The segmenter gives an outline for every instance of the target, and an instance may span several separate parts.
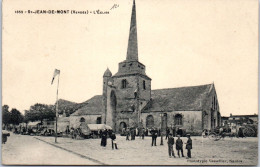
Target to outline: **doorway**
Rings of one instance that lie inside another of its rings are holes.
[[[119,132],[122,133],[124,128],[125,131],[127,127],[127,125],[125,122],[121,122],[119,128]]]

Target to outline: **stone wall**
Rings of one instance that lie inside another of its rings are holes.
[[[221,116],[219,106],[218,100],[216,92],[214,85],[213,85],[208,95],[206,103],[203,106],[203,112],[204,110],[203,119],[203,129],[207,129],[210,130],[220,125],[221,124],[221,120],[219,120]],[[215,120],[215,125],[214,122],[214,118]],[[215,100],[214,102],[214,98],[215,96]]]
[[[131,75],[132,76],[126,76],[117,78],[113,78],[114,85],[116,90],[117,97],[123,99],[135,98],[134,92],[137,90],[138,86],[137,85],[139,79],[139,91],[140,93],[139,98],[141,99],[150,100],[151,96],[151,81],[145,78],[144,77]],[[122,88],[122,80],[124,80],[125,78],[127,82],[126,87],[127,88]],[[146,89],[143,89],[143,81],[145,81]]]
[[[121,77],[117,77],[113,78],[113,86],[108,86],[102,91],[106,91],[107,92],[102,94],[106,96],[106,104],[104,108],[105,118],[104,122],[109,125],[115,130],[117,131],[119,128],[120,122],[125,122],[129,128],[130,127],[137,126],[138,124],[138,111],[137,107],[139,106],[139,110],[144,106],[145,106],[150,99],[151,95],[151,80],[147,79],[144,77],[137,75],[129,75],[127,76]],[[138,89],[138,84],[139,86],[139,104],[137,104],[138,102],[136,96],[135,98],[135,93]],[[114,92],[116,101],[116,106],[114,106],[114,99],[111,98],[112,94],[111,95],[112,90]],[[126,79],[126,88],[122,88],[122,80]],[[145,89],[143,83],[143,82],[145,82]],[[125,121],[123,121],[127,119],[129,120]]]
[[[167,114],[167,127],[177,127],[185,129],[187,133],[201,133],[203,129],[202,128],[202,111],[173,111],[171,112],[163,112]],[[152,115],[154,119],[154,127],[159,128],[161,128],[161,119],[160,114],[161,112],[152,112],[148,113],[142,113],[141,118],[143,122],[143,124],[146,128],[146,119],[148,115]],[[178,114],[182,115],[182,125],[176,125],[175,118],[175,116]]]

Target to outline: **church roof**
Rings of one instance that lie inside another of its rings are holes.
[[[143,112],[156,111],[201,111],[207,99],[208,95],[211,91],[213,87],[213,84],[207,84],[209,85],[205,85],[186,87],[164,89],[151,90],[151,100],[148,104],[143,110]]]
[[[110,71],[108,67],[107,69],[104,73],[103,77],[111,77],[112,75],[111,71]]]
[[[73,116],[88,115],[101,114],[102,112],[102,95],[97,95],[93,97],[85,102],[84,103],[85,105],[80,108],[75,112],[72,114],[70,115]]]

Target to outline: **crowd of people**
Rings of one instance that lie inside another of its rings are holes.
[[[169,128],[167,128],[166,131],[166,136],[165,140],[169,139],[168,140],[167,142],[168,146],[168,153],[170,158],[173,157],[175,158],[176,157],[174,151],[174,144],[175,144],[178,156],[181,157],[185,157],[183,151],[183,142],[180,135],[177,135],[177,139],[175,142],[173,134],[171,133]],[[106,147],[107,143],[107,139],[110,138],[111,140],[112,149],[118,149],[118,147],[115,133],[111,130],[108,130],[104,129],[99,132],[101,140],[101,145],[102,147]],[[147,131],[147,130],[143,128],[139,130],[136,128],[126,128],[124,133],[127,141],[134,140],[136,136],[139,136],[139,138],[144,139],[144,136],[148,136]],[[161,132],[157,128],[153,128],[148,132],[151,134],[152,140],[151,146],[156,146],[156,140],[158,136]],[[186,134],[187,138],[188,138],[186,143],[187,154],[187,158],[191,158],[192,140],[190,136],[190,134]]]

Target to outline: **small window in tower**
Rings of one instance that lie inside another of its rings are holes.
[[[126,79],[123,79],[122,82],[122,88],[126,88],[126,83],[127,85]]]
[[[143,88],[145,91],[146,88],[145,81],[143,81]]]
[[[124,65],[123,63],[122,67],[126,67],[125,63]]]
[[[130,63],[129,66],[132,66],[132,63]]]

